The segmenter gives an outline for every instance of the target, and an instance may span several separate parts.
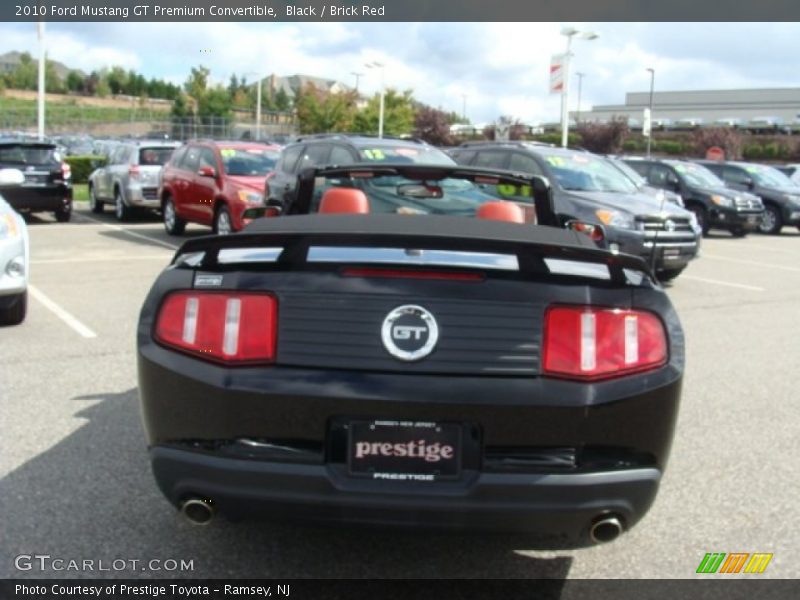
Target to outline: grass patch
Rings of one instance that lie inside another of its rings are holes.
[[[88,184],[73,184],[73,201],[89,201]]]
[[[141,120],[156,120],[169,118],[170,110],[168,106],[161,110],[154,110],[148,107],[141,107],[135,104],[129,108],[79,105],[74,102],[48,102],[46,106],[46,120],[48,125],[56,126],[71,125],[76,123],[99,122],[127,122]],[[26,127],[36,123],[37,105],[35,100],[12,98],[0,95],[0,127],[10,128],[19,127]]]

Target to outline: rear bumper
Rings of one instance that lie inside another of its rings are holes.
[[[126,190],[125,198],[130,205],[135,207],[155,209],[160,209],[161,205],[159,198],[157,187],[131,187]]]
[[[648,236],[638,231],[615,229],[613,231],[609,228],[608,242],[619,244],[619,251],[641,257],[649,264],[653,263],[656,271],[670,270],[684,267],[699,254],[701,236],[685,232],[676,233],[658,232],[658,236]]]
[[[71,206],[72,200],[72,188],[65,186],[59,186],[57,187],[22,187],[16,188],[12,191],[4,190],[4,196],[8,203],[17,210],[34,212],[59,210],[63,208]]]
[[[508,531],[534,533],[553,546],[572,546],[589,544],[589,526],[601,515],[612,514],[621,517],[625,529],[633,526],[646,512],[656,496],[661,473],[655,468],[579,474],[519,474],[464,472],[464,482],[438,484],[422,483],[415,485],[382,482],[378,490],[373,482],[350,479],[342,467],[331,465],[293,464],[224,458],[167,447],[154,447],[150,452],[154,474],[160,488],[168,499],[177,506],[184,500],[194,497],[208,499],[221,514],[261,518],[294,518],[311,521],[327,521],[389,526],[414,526],[441,529]]]

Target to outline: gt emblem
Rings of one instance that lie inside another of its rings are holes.
[[[385,318],[383,322],[381,336],[384,347],[393,356],[404,361],[413,361],[421,359],[429,355],[434,349],[438,341],[439,333],[437,322],[431,313],[423,307],[415,305],[403,305],[392,310]]]

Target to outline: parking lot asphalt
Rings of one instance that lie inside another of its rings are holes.
[[[29,314],[23,325],[0,329],[0,512],[3,516],[0,577],[282,577],[691,578],[706,552],[767,552],[775,554],[763,577],[800,577],[800,460],[800,398],[796,381],[800,352],[800,232],[785,227],[783,235],[734,239],[723,233],[704,239],[702,255],[667,289],[686,329],[687,363],[680,416],[670,462],[654,507],[638,526],[611,544],[573,551],[532,551],[517,537],[316,527],[217,520],[205,528],[186,524],[158,492],[150,472],[137,404],[134,334],[139,310],[153,279],[168,262],[181,238],[169,238],[156,218],[119,225],[110,214],[94,215],[80,205],[71,224],[58,224],[46,217],[30,219],[32,266]],[[16,570],[15,556],[42,555],[75,561],[94,560],[92,571]],[[142,564],[152,560],[193,561],[192,571],[169,571]],[[121,571],[109,567],[115,559],[128,562]],[[184,238],[209,231],[191,226]]]

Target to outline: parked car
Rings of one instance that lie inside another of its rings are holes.
[[[563,223],[575,219],[590,223],[602,224],[605,228],[605,243],[615,251],[642,257],[653,262],[661,280],[669,280],[678,276],[698,253],[700,238],[700,230],[692,214],[676,205],[661,201],[638,189],[637,185],[604,157],[584,152],[521,142],[485,142],[464,144],[450,153],[461,164],[484,168],[505,169],[515,172],[547,177],[552,184],[556,211]]]
[[[637,186],[638,190],[652,196],[660,202],[662,199],[684,208],[683,200],[681,196],[673,191],[655,187],[648,184],[646,179],[642,176],[622,159],[614,156],[607,156],[607,159],[625,175]]]
[[[280,204],[291,202],[296,190],[297,176],[303,169],[329,165],[341,166],[359,163],[383,163],[387,162],[452,165],[456,163],[452,159],[439,149],[419,141],[389,137],[379,138],[360,135],[334,134],[303,136],[295,142],[284,147],[273,172],[268,175],[265,190],[265,200]]]
[[[697,221],[705,235],[713,228],[728,230],[734,236],[741,237],[758,227],[764,214],[764,208],[759,198],[748,193],[736,192],[725,186],[724,182],[703,166],[693,162],[668,159],[647,159],[628,157],[625,162],[647,179],[650,185],[680,193],[687,209],[694,213]]]
[[[153,473],[161,491],[192,523],[208,523],[217,513],[235,518],[301,519],[432,528],[530,532],[547,547],[581,546],[612,540],[639,521],[654,501],[673,437],[684,368],[684,336],[673,306],[641,258],[599,250],[588,237],[562,229],[552,210],[546,180],[485,168],[420,164],[364,163],[355,166],[309,169],[301,172],[298,190],[282,217],[257,219],[238,234],[187,240],[153,285],[141,311],[137,335],[139,395]],[[498,188],[533,191],[539,226],[522,222],[521,209],[509,201],[487,201],[469,212],[451,192],[488,183]],[[396,211],[416,201],[418,212]]]
[[[222,235],[241,230],[245,223],[242,216],[245,208],[263,205],[265,176],[274,168],[279,155],[279,148],[273,145],[236,141],[207,141],[199,140],[190,142],[176,150],[165,166],[162,175],[162,185],[159,193],[165,229],[170,235],[180,235],[188,222],[211,226],[215,233]]]
[[[72,196],[71,169],[56,150],[56,144],[42,142],[18,140],[0,140],[0,168],[20,169],[23,173],[25,180],[22,185],[7,189],[4,198],[16,211],[33,212],[52,211],[57,221],[66,222],[70,220],[72,212]]]
[[[88,181],[88,190],[91,211],[95,213],[102,213],[107,202],[113,204],[116,218],[120,221],[128,221],[137,209],[160,209],[158,190],[163,166],[167,161],[179,143],[160,140],[143,140],[122,143],[113,148],[106,164],[92,172]]]
[[[703,161],[697,161],[723,180],[727,186],[733,189],[752,193],[760,197],[764,207],[764,215],[759,227],[759,231],[766,234],[778,234],[784,225],[793,225],[800,228],[800,186],[773,167],[742,162]]]
[[[26,182],[24,174],[19,169],[0,169],[0,325],[15,325],[21,323],[25,318],[27,310],[27,291],[29,260],[29,240],[26,223],[20,214],[5,200],[3,195]]]

